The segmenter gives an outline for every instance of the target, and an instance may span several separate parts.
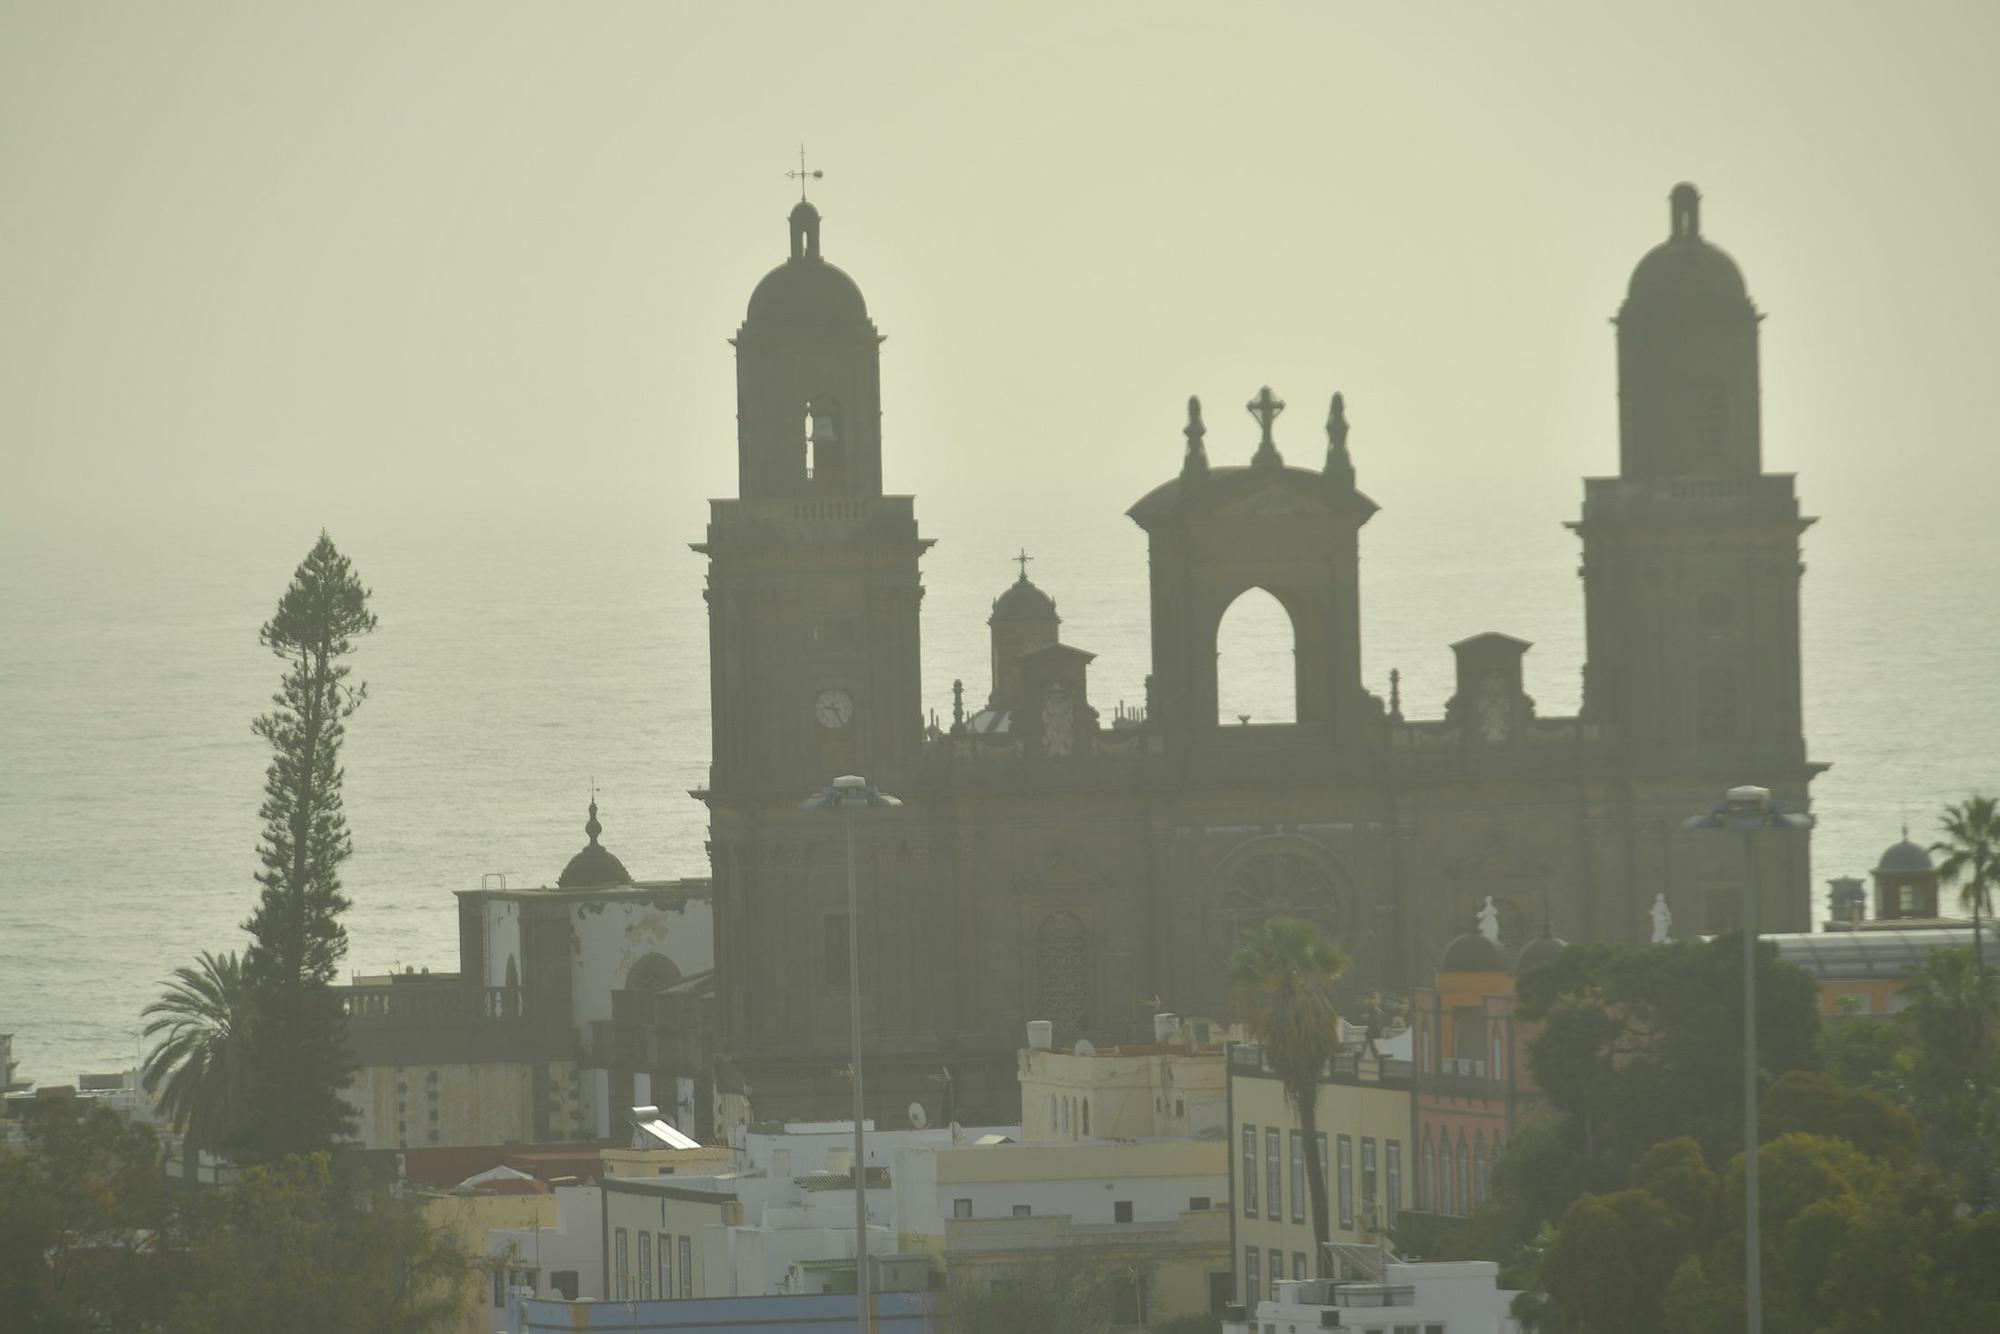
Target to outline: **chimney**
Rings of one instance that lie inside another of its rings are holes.
[[[1030,1050],[1052,1050],[1053,1028],[1052,1022],[1047,1020],[1035,1020],[1027,1022],[1027,1045]]]

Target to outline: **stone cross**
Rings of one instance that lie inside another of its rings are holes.
[[[1276,396],[1267,384],[1259,390],[1258,395],[1246,405],[1246,410],[1259,422],[1262,432],[1260,449],[1274,449],[1273,425],[1277,417],[1285,410],[1286,404]]]
[[[1028,563],[1034,559],[1025,552],[1025,548],[1021,548],[1017,556],[1011,559],[1020,566],[1020,579],[1025,582],[1027,577],[1026,569]]]

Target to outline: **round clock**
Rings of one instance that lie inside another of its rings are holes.
[[[820,725],[829,729],[838,729],[846,726],[852,719],[854,707],[852,697],[843,689],[829,689],[820,692],[816,699],[815,714]]]

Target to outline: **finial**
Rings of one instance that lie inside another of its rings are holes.
[[[954,732],[962,732],[965,722],[965,715],[963,698],[964,686],[962,679],[954,679],[952,686],[953,707],[952,712]]]
[[[595,798],[596,792],[594,782],[592,788],[592,796],[588,809],[588,818],[585,827],[585,831],[591,844],[596,844],[602,831],[602,827],[598,817],[598,806]]]
[[[823,170],[816,169],[808,171],[806,167],[806,158],[805,147],[802,142],[799,149],[799,169],[785,173],[788,179],[797,179],[800,184],[800,202],[806,202],[806,180],[811,179],[823,179],[824,174]]]
[[[1673,239],[1695,239],[1700,236],[1699,213],[1700,194],[1692,184],[1684,182],[1676,186],[1670,194],[1670,234]]]
[[[1329,412],[1325,427],[1328,443],[1326,469],[1331,472],[1351,468],[1347,448],[1349,429],[1342,392],[1335,392],[1332,396]]]
[[[1199,397],[1190,395],[1187,406],[1188,418],[1183,431],[1187,444],[1184,461],[1183,474],[1205,474],[1209,467],[1204,444],[1205,430]]]
[[[1403,722],[1400,695],[1400,673],[1399,669],[1392,668],[1389,675],[1391,689],[1390,696],[1389,718],[1392,722]]]
[[[1282,457],[1274,444],[1273,425],[1277,417],[1285,410],[1286,405],[1266,384],[1246,406],[1246,410],[1260,423],[1261,439],[1252,464],[1259,466],[1282,466]]]
[[[1027,583],[1027,566],[1034,558],[1026,553],[1024,546],[1012,560],[1020,566],[1020,572],[1018,582]]]

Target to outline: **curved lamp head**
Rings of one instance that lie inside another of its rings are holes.
[[[1814,826],[1815,818],[1809,814],[1784,812],[1767,788],[1745,785],[1732,788],[1709,812],[1683,820],[1683,827],[1689,829],[1720,829],[1738,832],[1752,832],[1764,829],[1806,829]]]
[[[859,776],[849,775],[836,778],[820,792],[802,802],[801,809],[812,810],[841,810],[871,807],[898,807],[902,805],[900,799],[881,791]]]

